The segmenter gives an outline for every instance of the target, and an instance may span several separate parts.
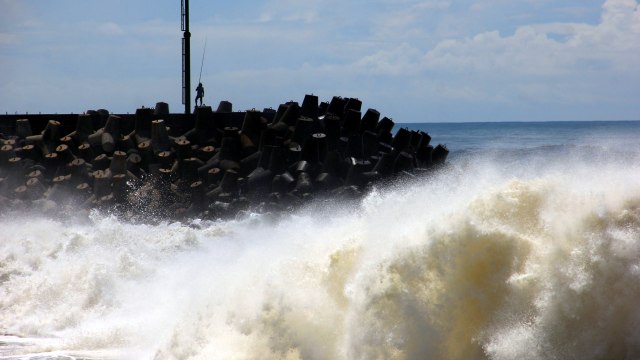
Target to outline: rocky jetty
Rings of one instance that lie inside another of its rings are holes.
[[[315,198],[354,198],[366,191],[371,185],[404,177],[417,177],[444,163],[449,152],[444,145],[431,146],[428,133],[401,128],[393,133],[394,122],[371,107],[363,112],[361,100],[336,96],[328,102],[319,102],[317,95],[306,95],[301,104],[292,101],[281,104],[276,109],[250,110],[233,114],[231,104],[223,100],[215,111],[209,106],[198,106],[192,116],[169,114],[167,104],[158,103],[155,108],[138,108],[134,115],[114,115],[105,110],[90,111],[73,117],[73,124],[49,119],[41,131],[33,132],[34,125],[28,116],[15,120],[10,129],[0,134],[0,211],[19,209],[35,209],[62,214],[96,208],[131,218],[148,217],[176,219],[230,217],[241,211],[269,211],[290,209]]]

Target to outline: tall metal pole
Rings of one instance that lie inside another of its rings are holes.
[[[191,84],[190,77],[191,73],[190,60],[190,39],[191,35],[189,31],[189,0],[182,0],[181,10],[182,14],[181,21],[181,29],[184,33],[182,41],[182,102],[185,106],[185,114],[191,114]]]

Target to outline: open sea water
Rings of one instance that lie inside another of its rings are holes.
[[[52,220],[33,214],[9,214],[0,218],[0,340],[0,359],[640,359],[640,122],[537,122],[525,123],[397,124],[430,133],[435,143],[445,143],[451,151],[447,166],[416,181],[373,190],[358,203],[323,202],[280,216],[255,214],[228,221],[193,220],[189,223],[132,224],[95,211],[88,219]]]

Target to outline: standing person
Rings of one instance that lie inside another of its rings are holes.
[[[196,96],[195,101],[197,106],[198,98],[200,101],[200,106],[202,106],[204,94],[204,89],[202,83],[200,82],[197,87],[196,90]]]

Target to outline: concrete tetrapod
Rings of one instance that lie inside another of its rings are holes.
[[[418,176],[446,163],[448,149],[443,145],[431,146],[431,137],[425,132],[400,129],[393,133],[394,121],[373,109],[362,110],[362,100],[333,96],[329,102],[320,102],[316,95],[306,95],[301,105],[292,100],[271,109],[232,112],[232,103],[223,100],[214,112],[210,106],[197,106],[193,115],[170,114],[166,103],[158,102],[155,108],[140,108],[132,115],[116,115],[102,109],[40,124],[23,115],[15,119],[11,132],[0,133],[0,200],[5,204],[0,211],[28,208],[39,201],[48,201],[57,214],[71,213],[79,207],[93,207],[114,212],[133,220],[150,217],[167,217],[181,219],[187,217],[211,218],[233,216],[239,211],[288,209],[318,197],[357,197],[373,185],[391,179]]]

